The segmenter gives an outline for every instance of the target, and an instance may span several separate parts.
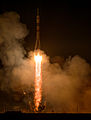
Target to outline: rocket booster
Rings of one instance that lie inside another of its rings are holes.
[[[37,8],[37,12],[36,21],[36,37],[35,50],[36,50],[40,49],[40,21],[39,12],[39,8]]]

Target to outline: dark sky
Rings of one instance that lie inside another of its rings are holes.
[[[91,33],[90,35],[91,27],[91,20],[90,22],[91,15],[90,17],[91,12],[90,8],[90,4],[88,1],[84,2],[85,1],[78,2],[80,1],[66,2],[61,2],[57,3],[56,0],[54,3],[53,1],[49,3],[50,2],[44,2],[44,1],[40,3],[32,2],[22,2],[24,1],[16,2],[15,1],[9,2],[4,1],[0,3],[0,13],[2,13],[8,11],[15,11],[20,14],[21,18],[21,21],[26,24],[29,30],[29,34],[25,42],[25,48],[29,50],[33,50],[35,42],[36,22],[35,24],[36,14],[36,8],[39,7],[40,11],[40,33],[41,49],[45,51],[49,56],[62,56],[66,57],[75,55],[77,54],[81,56],[91,63]]]

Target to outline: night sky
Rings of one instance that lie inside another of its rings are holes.
[[[24,1],[16,2],[14,1],[10,2],[2,1],[4,2],[0,2],[0,14],[7,11],[13,11],[18,12],[21,18],[21,22],[25,23],[26,24],[29,31],[29,35],[25,38],[25,41],[24,46],[26,50],[33,50],[34,48],[36,37],[36,8],[38,7],[40,10],[40,35],[41,49],[47,53],[47,55],[48,55],[52,57],[57,56],[61,56],[65,57],[77,55],[77,54],[84,58],[90,63],[91,63],[91,46],[91,33],[90,35],[91,28],[90,13],[91,15],[90,8],[90,3],[86,1],[85,3],[84,1],[78,2],[80,1],[72,2],[58,2],[60,3],[54,2],[47,2],[45,3],[44,1],[40,3],[32,2],[22,2]]]

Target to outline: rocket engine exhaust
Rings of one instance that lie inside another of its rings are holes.
[[[36,55],[34,55],[35,63],[35,94],[34,99],[35,107],[35,111],[38,111],[38,108],[41,102],[42,96],[41,92],[42,82],[42,78],[41,69],[42,55],[41,57],[39,53]]]

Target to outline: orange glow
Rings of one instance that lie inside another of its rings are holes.
[[[38,111],[39,104],[41,103],[41,97],[42,99],[41,90],[42,80],[41,69],[42,55],[41,57],[39,53],[36,55],[34,55],[35,65],[35,92],[34,101],[35,107],[35,111]]]

